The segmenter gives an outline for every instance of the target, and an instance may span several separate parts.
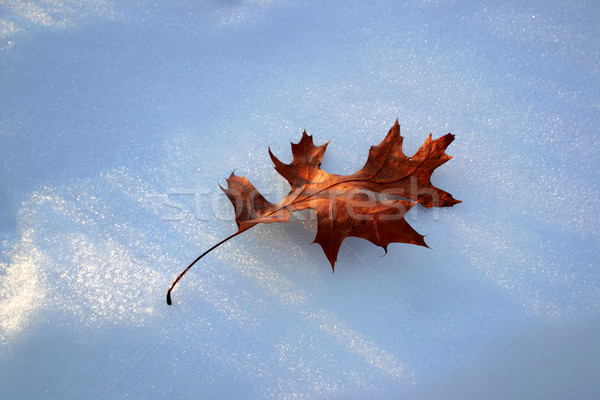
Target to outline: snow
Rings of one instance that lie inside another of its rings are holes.
[[[300,399],[372,398],[433,399],[592,398],[600,392],[600,223],[600,135],[600,8],[598,2],[436,1],[331,3],[284,1],[196,2],[9,0],[0,4],[0,398],[121,399],[247,398]],[[349,238],[342,247],[334,274],[318,245],[311,245],[316,225],[310,214],[299,215],[295,223],[257,226],[214,251],[191,270],[173,292],[174,306],[165,305],[166,288],[182,269],[206,249],[236,231],[231,206],[218,187],[232,171],[245,176],[271,201],[279,201],[289,189],[272,167],[267,148],[287,163],[291,159],[290,142],[297,142],[305,128],[318,145],[331,140],[322,167],[332,173],[351,174],[363,165],[370,146],[379,143],[398,116],[407,154],[413,154],[431,131],[435,138],[452,131],[457,137],[447,152],[455,158],[435,171],[432,182],[464,202],[452,208],[411,211],[407,221],[425,237],[431,249],[401,244],[390,245],[388,254],[364,240]]]

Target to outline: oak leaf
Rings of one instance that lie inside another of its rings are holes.
[[[387,250],[389,243],[405,243],[427,246],[422,235],[415,231],[404,219],[406,212],[419,203],[425,207],[449,207],[461,202],[448,193],[433,186],[429,180],[434,170],[452,158],[444,152],[455,137],[450,133],[434,140],[429,136],[417,152],[409,158],[402,151],[402,138],[397,120],[380,145],[371,147],[366,164],[357,172],[350,175],[336,175],[325,172],[320,167],[328,142],[320,146],[315,146],[312,137],[304,131],[300,142],[292,145],[293,161],[289,164],[283,163],[268,150],[277,172],[289,182],[291,189],[288,195],[278,204],[271,203],[262,196],[246,177],[233,174],[226,180],[227,188],[221,188],[234,206],[238,231],[214,246],[200,256],[178,276],[167,293],[167,302],[171,304],[170,291],[192,265],[209,252],[226,241],[260,223],[289,222],[292,212],[313,208],[317,218],[317,231],[314,242],[321,246],[333,270],[339,249],[344,239],[351,236],[363,238]]]

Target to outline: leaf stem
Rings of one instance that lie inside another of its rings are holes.
[[[172,305],[171,296],[171,292],[178,282],[187,272],[192,266],[202,258],[213,250],[226,242],[239,234],[243,232],[243,230],[238,230],[238,231],[226,238],[216,244],[207,250],[195,259],[189,266],[185,268],[173,282],[167,292],[166,299],[168,305]]]

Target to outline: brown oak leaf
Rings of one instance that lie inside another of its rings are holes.
[[[363,238],[387,250],[389,243],[405,243],[427,246],[422,235],[416,232],[404,219],[406,212],[419,203],[425,207],[449,207],[461,202],[448,193],[433,186],[430,181],[433,170],[452,158],[444,152],[455,136],[449,133],[435,140],[429,136],[417,152],[411,158],[403,154],[399,124],[397,120],[380,145],[371,147],[366,164],[357,172],[350,175],[336,175],[325,172],[320,167],[327,145],[315,146],[312,137],[303,132],[300,142],[292,145],[293,161],[285,165],[268,150],[277,172],[285,178],[291,186],[290,192],[278,205],[267,201],[250,182],[246,177],[239,177],[232,173],[227,180],[227,188],[221,188],[234,206],[238,231],[214,246],[200,256],[178,276],[167,293],[167,302],[171,304],[170,293],[174,286],[194,263],[222,243],[260,223],[289,222],[292,212],[313,208],[317,218],[317,232],[314,242],[321,246],[333,270],[339,249],[344,239],[351,236]]]

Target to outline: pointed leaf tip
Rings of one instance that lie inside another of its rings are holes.
[[[269,146],[268,151],[269,155],[273,163],[275,164],[276,168],[280,165],[283,166],[287,166],[287,164],[286,164],[281,161],[274,155]]]

